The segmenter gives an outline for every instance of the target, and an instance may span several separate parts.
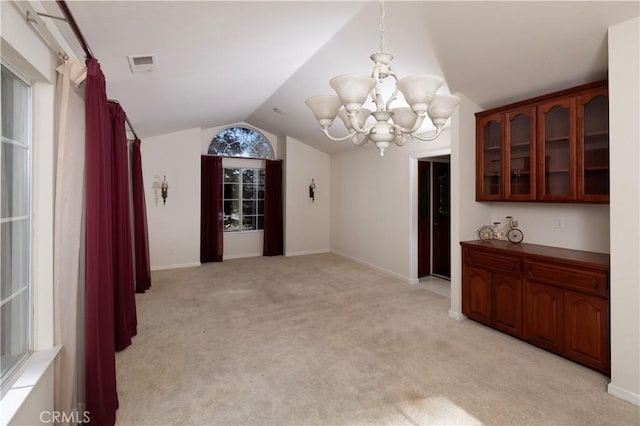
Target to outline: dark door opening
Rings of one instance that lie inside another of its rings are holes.
[[[433,209],[432,216],[433,220],[432,245],[432,274],[450,278],[450,241],[451,237],[450,228],[450,167],[449,163],[433,162]]]
[[[435,275],[445,278],[450,278],[451,261],[450,256],[450,165],[447,157],[418,162],[418,278],[430,275]]]

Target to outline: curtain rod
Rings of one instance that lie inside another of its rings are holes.
[[[125,118],[127,126],[128,124],[129,129],[134,136],[135,139],[139,139],[128,117],[125,112]],[[117,100],[111,99],[106,100],[111,103],[114,103],[120,105],[120,102]]]
[[[74,18],[65,0],[56,0],[56,2],[64,16],[66,21],[71,28],[78,41],[81,45],[88,59],[96,59]],[[129,128],[135,139],[139,139],[129,119],[125,113],[126,123]],[[115,100],[109,100],[110,102],[114,102],[119,104],[119,102]]]

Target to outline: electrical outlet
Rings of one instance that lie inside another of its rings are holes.
[[[558,229],[563,229],[565,225],[564,218],[563,216],[556,216],[555,221],[555,228]]]

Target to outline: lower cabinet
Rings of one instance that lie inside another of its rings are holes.
[[[462,312],[469,318],[595,369],[608,374],[610,370],[608,273],[608,255],[527,244],[514,245],[503,241],[482,242],[472,241],[462,243]]]

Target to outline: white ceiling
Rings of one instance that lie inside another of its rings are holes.
[[[340,73],[371,73],[370,54],[378,49],[379,2],[287,1],[283,2],[207,1],[68,1],[69,7],[106,76],[108,96],[120,101],[141,138],[197,127],[214,127],[242,121],[277,135],[288,135],[328,153],[351,149],[352,144],[328,141],[320,132],[316,121],[304,104],[304,99],[315,94],[332,93],[327,80]],[[399,76],[424,73],[444,76],[451,90],[461,92],[481,106],[487,108],[607,77],[607,26],[639,16],[639,1],[501,2],[406,2],[386,1],[386,50],[394,54],[393,68]],[[127,55],[156,54],[157,71],[135,75],[130,72]],[[342,124],[335,124],[334,134],[343,132]],[[272,108],[281,108],[287,115],[276,114]],[[69,39],[73,38],[67,28],[60,27]],[[53,10],[56,4],[52,2],[46,8]]]

